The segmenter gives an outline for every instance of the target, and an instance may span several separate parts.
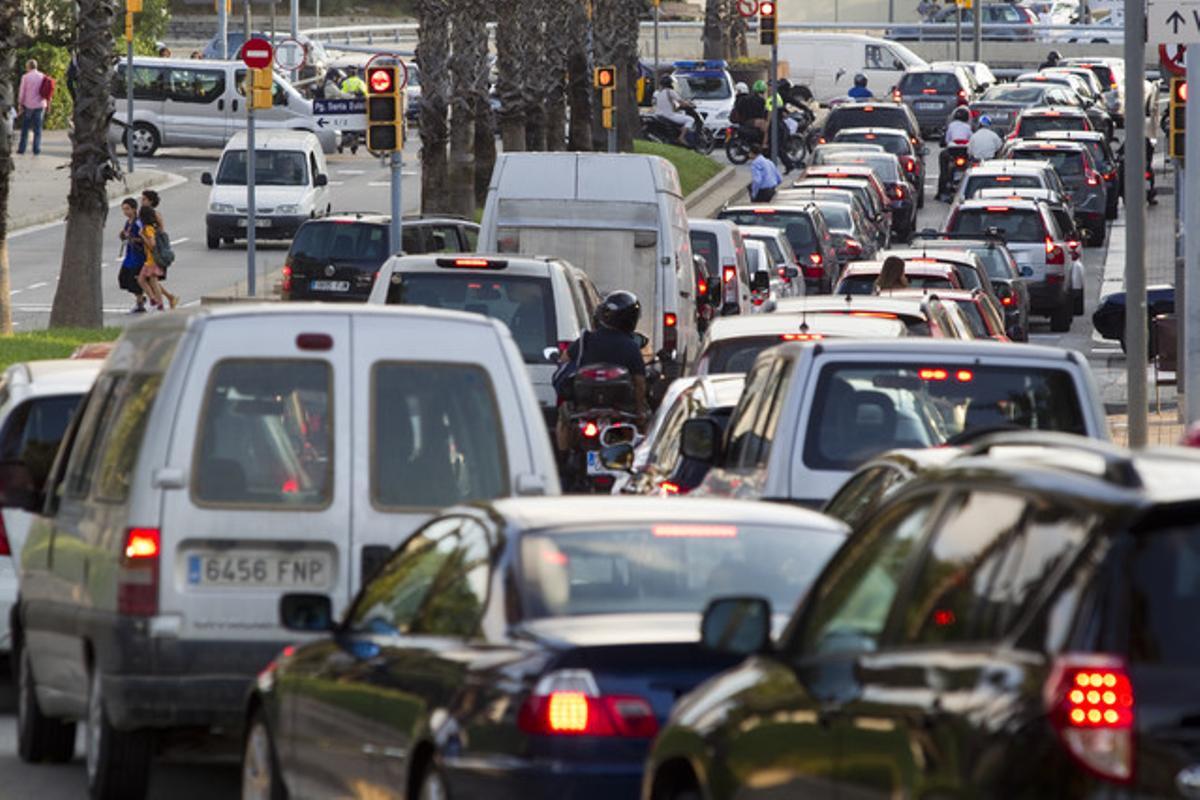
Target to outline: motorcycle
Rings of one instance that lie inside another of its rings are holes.
[[[574,410],[567,417],[567,458],[564,472],[565,488],[568,492],[587,493],[609,493],[617,473],[604,466],[600,456],[603,448],[622,443],[635,443],[639,435],[637,414],[632,411],[636,406],[632,376],[626,368],[609,364],[588,364],[580,367],[573,380],[571,404]]]
[[[802,106],[799,110],[785,113],[783,122],[787,132],[780,142],[781,153],[787,157],[787,161],[799,168],[804,164],[808,154],[815,145],[814,132],[811,127],[814,119],[813,112]],[[725,140],[725,153],[730,162],[736,165],[744,164],[750,157],[750,145],[762,142],[764,147],[770,147],[770,138],[764,138],[760,130],[753,126],[734,125],[727,129]]]
[[[979,162],[969,157],[967,145],[951,144],[946,146],[947,154],[947,166],[949,170],[949,178],[942,189],[945,196],[953,196],[957,191],[961,182],[971,167]]]
[[[679,124],[655,114],[642,116],[642,136],[647,140],[663,144],[679,144]],[[688,147],[704,155],[710,154],[716,146],[716,137],[704,124],[704,120],[693,107],[683,106],[680,111],[692,118],[692,125],[686,136]]]

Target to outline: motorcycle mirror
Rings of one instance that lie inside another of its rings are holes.
[[[546,347],[543,351],[543,356],[546,361],[552,363],[558,363],[560,355],[560,350],[556,347]]]
[[[600,460],[605,469],[616,471],[628,471],[633,467],[634,449],[631,443],[620,443],[601,449]]]

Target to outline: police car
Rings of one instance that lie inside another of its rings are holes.
[[[698,112],[705,121],[705,127],[712,131],[717,138],[723,139],[725,130],[730,125],[729,116],[735,104],[735,84],[724,60],[709,60],[705,61],[675,61],[672,74],[675,84],[675,88],[684,99],[694,104]]]

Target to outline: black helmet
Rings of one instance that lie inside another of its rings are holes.
[[[867,78],[863,73],[859,73],[854,76],[854,85],[857,87],[866,87],[868,82]]]
[[[970,118],[970,113],[967,107],[963,106],[959,106],[954,111],[952,115],[952,119],[964,122],[968,122]]]
[[[660,88],[673,88],[674,84],[674,79],[668,75],[661,78],[659,82]]]
[[[597,327],[611,328],[631,335],[635,330],[640,317],[640,304],[636,295],[630,292],[621,290],[609,293],[595,310],[594,317]]]
[[[1061,54],[1057,50],[1053,50],[1048,53],[1047,61],[1056,64],[1061,60]]]

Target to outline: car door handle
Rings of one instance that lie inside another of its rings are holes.
[[[234,98],[231,102],[231,107],[234,112],[238,111],[238,100]]]
[[[218,101],[217,107],[219,111],[223,111],[225,107],[225,100],[221,97]]]

